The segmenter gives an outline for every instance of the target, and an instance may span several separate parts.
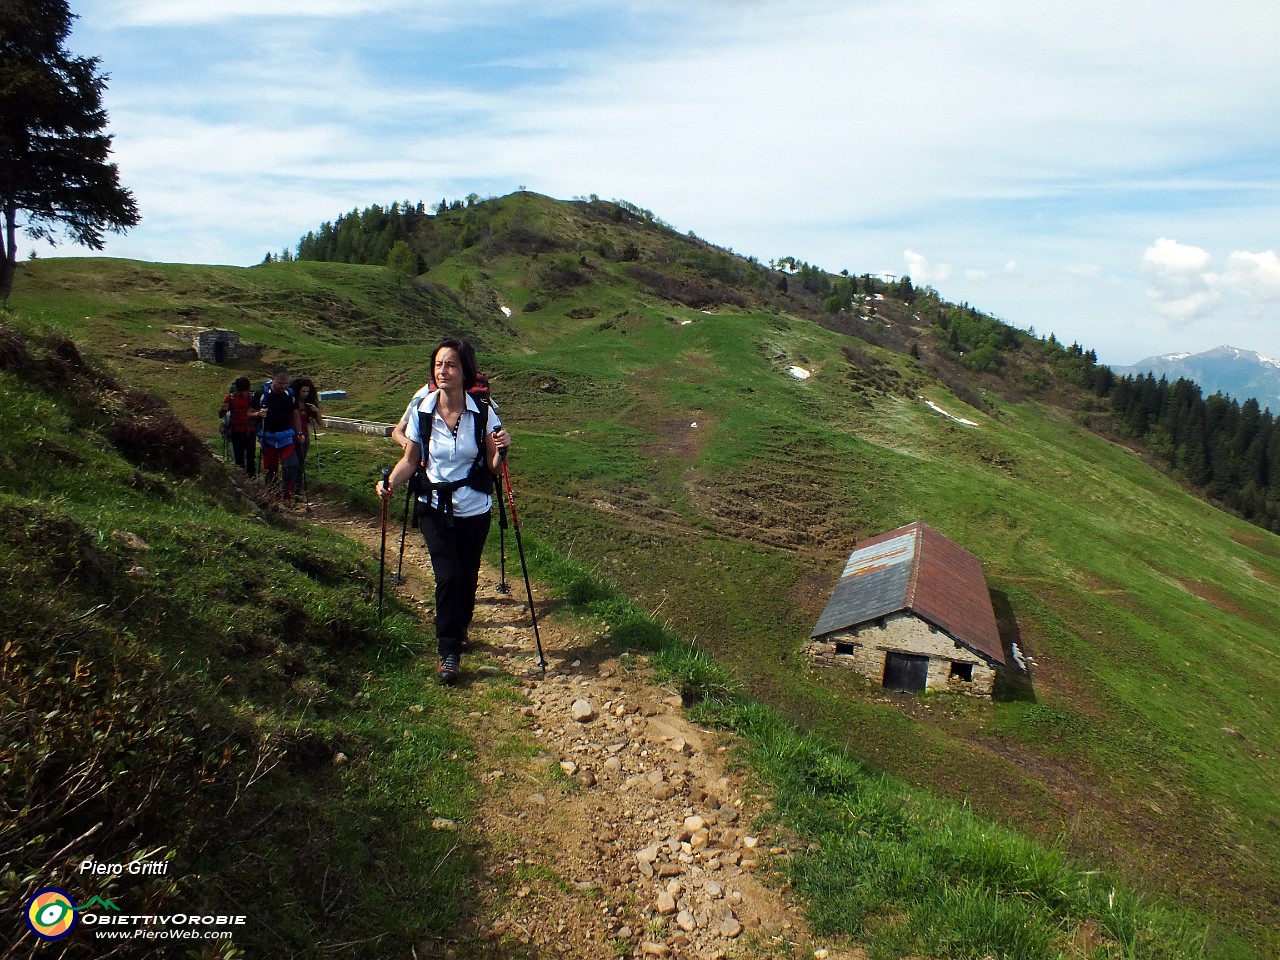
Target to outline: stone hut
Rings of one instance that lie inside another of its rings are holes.
[[[180,326],[172,329],[172,334],[179,339],[191,344],[197,359],[207,363],[220,364],[235,360],[256,359],[261,352],[258,346],[242,342],[238,333],[230,329],[207,328],[191,326]]]
[[[1005,664],[1003,647],[980,559],[925,524],[917,522],[858,543],[846,563],[832,597],[814,627],[806,651],[818,664],[851,668],[887,689],[901,691],[954,691],[980,697],[991,697],[997,669]]]

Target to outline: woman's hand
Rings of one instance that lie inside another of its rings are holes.
[[[486,446],[489,457],[489,466],[491,471],[496,474],[500,472],[501,468],[500,464],[511,444],[511,437],[504,428],[498,427],[486,437]]]

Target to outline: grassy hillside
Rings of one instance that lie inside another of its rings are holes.
[[[346,941],[403,943],[445,929],[466,911],[471,852],[427,825],[432,816],[466,817],[474,799],[464,743],[446,720],[416,622],[391,599],[381,628],[372,602],[377,568],[351,542],[288,516],[261,511],[196,437],[152,398],[111,374],[64,336],[7,314],[0,326],[0,605],[4,613],[0,667],[0,891],[13,912],[0,937],[0,956],[30,956],[36,941],[16,915],[33,890],[52,885],[110,900],[126,913],[242,915],[252,919],[229,943],[175,946],[166,956],[332,955]],[[79,934],[40,950],[44,956],[156,956],[157,943],[97,943]],[[162,874],[83,876],[75,865],[87,857],[102,864],[163,863]],[[399,900],[368,883],[374,861],[399,879]]]
[[[907,307],[887,299],[835,317],[774,272],[648,222],[523,194],[455,214],[474,229],[442,244],[426,276],[401,285],[382,268],[292,261],[244,270],[93,260],[24,263],[10,305],[36,322],[55,324],[136,383],[162,394],[187,424],[212,437],[217,403],[233,375],[262,372],[277,359],[352,397],[331,413],[392,419],[424,378],[428,347],[445,331],[472,337],[518,443],[511,463],[525,527],[714,655],[753,696],[868,763],[918,785],[1221,918],[1268,953],[1280,952],[1280,774],[1276,610],[1280,608],[1280,539],[1207,507],[1131,452],[1081,428],[1073,407],[1024,398],[1039,366],[1034,341],[1005,370],[979,375],[957,369]],[[995,704],[886,694],[854,677],[811,670],[798,654],[854,540],[920,518],[982,556],[1005,633],[1036,659],[1032,677],[1006,680]],[[177,347],[167,327],[195,323],[230,327],[264,347],[261,363],[220,367],[147,359],[136,352]],[[386,442],[325,435],[316,466],[322,480],[363,495]],[[965,426],[932,410],[923,399],[977,425]]]

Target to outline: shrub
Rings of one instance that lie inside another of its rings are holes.
[[[132,390],[125,393],[123,413],[108,429],[108,437],[126,458],[137,465],[158,469],[176,477],[192,477],[199,474],[206,451],[205,444],[166,407],[159,400],[141,391]]]

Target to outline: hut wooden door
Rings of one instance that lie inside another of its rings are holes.
[[[907,692],[916,692],[925,690],[928,672],[929,657],[890,652],[886,656],[883,685],[888,690]]]

